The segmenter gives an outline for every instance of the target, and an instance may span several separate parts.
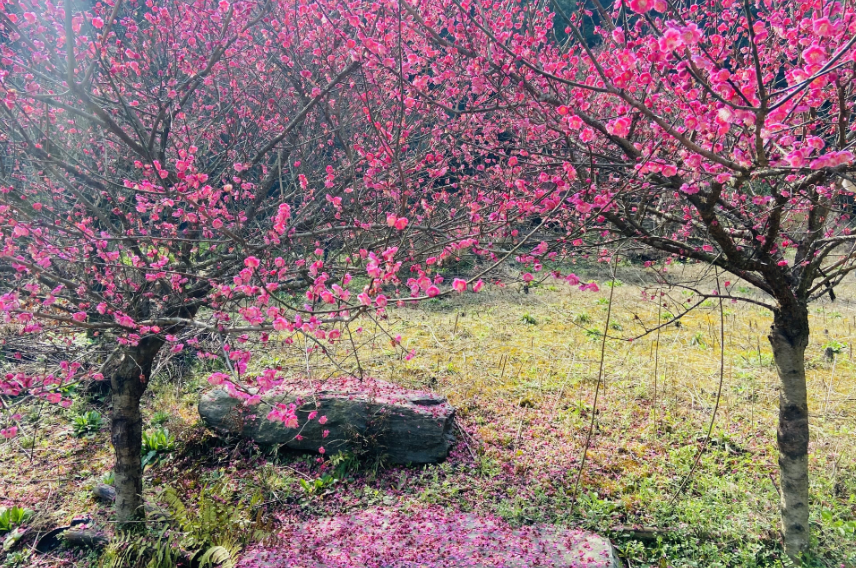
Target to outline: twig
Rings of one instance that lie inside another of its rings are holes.
[[[585,465],[588,451],[592,438],[596,420],[598,399],[603,376],[605,353],[605,348],[611,316],[615,286],[618,253],[613,257],[613,266],[607,314],[601,344],[599,368],[598,377],[591,414],[591,418],[581,461],[578,469],[572,501],[572,507],[576,504],[582,475]]]
[[[466,439],[468,435],[464,429],[455,421],[455,426],[462,435],[462,440],[465,446],[469,452],[474,461],[478,461],[475,453],[468,443]]]
[[[722,390],[724,379],[724,360],[725,344],[724,321],[724,313],[721,296],[719,300],[720,324],[720,371],[719,382],[716,401],[711,418],[707,434],[703,444],[697,453],[692,467],[689,473],[687,474],[678,490],[670,501],[669,506],[673,506],[681,494],[692,477],[697,468],[701,458],[709,443],[720,403]],[[719,276],[717,271],[717,290],[719,293],[720,287]]]
[[[777,495],[781,498],[781,493],[779,488],[771,472],[769,472],[768,475],[770,480]]]

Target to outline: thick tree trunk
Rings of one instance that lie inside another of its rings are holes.
[[[140,409],[141,398],[146,389],[154,359],[163,343],[159,338],[147,338],[140,341],[138,346],[129,348],[118,354],[109,371],[112,393],[111,438],[115,454],[114,476],[116,521],[127,529],[145,518],[142,494],[142,473],[141,456],[142,434],[142,419]]]
[[[781,485],[780,505],[785,552],[794,562],[799,562],[802,555],[807,551],[809,543],[809,493],[808,460],[809,427],[804,353],[808,344],[809,334],[808,312],[805,305],[793,304],[778,309],[774,315],[774,320],[769,337],[781,384],[778,432],[777,431]]]

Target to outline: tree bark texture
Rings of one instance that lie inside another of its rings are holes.
[[[780,381],[779,421],[777,435],[781,484],[780,506],[785,554],[798,563],[809,547],[809,492],[808,459],[809,427],[804,353],[809,341],[809,327],[807,307],[803,304],[792,304],[787,306],[780,306],[774,315],[774,320],[769,337]]]
[[[136,347],[129,347],[118,354],[109,371],[112,393],[111,438],[115,454],[114,477],[116,522],[129,529],[134,523],[145,520],[142,492],[142,466],[141,462],[142,422],[140,407],[141,398],[146,389],[154,361],[163,341],[157,338],[144,338]]]

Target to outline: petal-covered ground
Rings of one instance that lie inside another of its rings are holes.
[[[422,507],[410,510],[392,509],[369,509],[349,515],[319,519],[287,528],[280,534],[281,543],[275,546],[253,548],[243,558],[237,568],[461,568],[468,567],[525,568],[539,566],[560,568],[617,568],[618,564],[609,541],[587,532],[551,526],[530,526],[514,528],[502,519],[447,511],[438,507]]]

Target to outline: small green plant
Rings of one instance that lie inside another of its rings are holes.
[[[142,433],[142,446],[144,452],[154,451],[158,453],[172,451],[175,446],[175,439],[166,428],[157,428]]]
[[[336,478],[343,479],[351,474],[356,474],[360,469],[360,460],[353,452],[345,451],[340,451],[330,457],[330,463]]]
[[[3,565],[4,567],[15,568],[31,565],[31,554],[29,550],[22,551],[18,551],[12,552],[7,555]]]
[[[610,325],[610,329],[617,331],[623,331],[623,326],[618,322],[612,322]]]
[[[165,457],[164,454],[171,452],[175,447],[175,438],[170,434],[168,429],[160,427],[150,431],[143,432],[142,437],[142,464],[144,469],[149,465],[163,461]]]
[[[164,411],[158,411],[153,414],[151,421],[151,425],[152,424],[156,426],[160,426],[168,422],[170,417],[170,414]]]
[[[308,495],[314,496],[323,494],[340,480],[328,474],[326,474],[321,477],[311,481],[303,479],[300,480],[300,485]]]
[[[702,348],[706,348],[708,346],[704,340],[704,336],[701,331],[697,331],[693,336],[691,340],[691,345],[698,346]]]
[[[609,304],[609,299],[604,297],[605,298],[599,298],[595,303],[600,306],[605,306]]]
[[[31,510],[16,506],[12,506],[12,507],[0,509],[0,534],[11,531],[12,529],[25,523],[33,516],[34,512]]]
[[[587,329],[586,328],[585,333],[587,337],[590,341],[595,341],[602,337],[602,333],[600,330],[592,329]]]
[[[527,312],[522,315],[521,320],[525,323],[529,325],[537,325],[537,321],[535,317],[530,314],[530,313]]]
[[[101,476],[101,482],[106,485],[113,485],[114,483],[114,473],[111,469],[110,471]]]
[[[849,540],[856,539],[856,520],[844,520],[837,518],[834,512],[829,510],[821,510],[821,517],[828,526],[831,531],[841,538]]]
[[[98,411],[92,410],[84,413],[73,418],[72,424],[75,437],[81,437],[90,435],[100,430],[103,425],[103,420],[101,415]]]
[[[585,312],[581,312],[574,317],[574,322],[581,324],[586,324],[591,322],[592,320],[591,316]]]
[[[843,352],[847,345],[836,340],[832,340],[824,344],[823,347],[824,350],[831,353],[836,354]]]

